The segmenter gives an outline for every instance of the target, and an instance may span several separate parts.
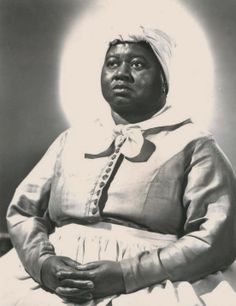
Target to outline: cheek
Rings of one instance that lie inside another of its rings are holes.
[[[150,77],[150,75],[146,74],[140,74],[136,79],[136,87],[139,92],[149,92],[156,84],[154,79]]]
[[[103,85],[105,86],[109,86],[109,85],[111,82],[112,77],[111,73],[106,71],[107,70],[103,70],[101,74],[101,83],[103,87]]]
[[[101,87],[102,93],[105,99],[110,97],[111,92],[110,87],[110,74],[107,73],[103,71],[101,75]]]
[[[162,85],[162,81],[160,76],[159,74],[157,75],[154,73],[147,74],[149,73],[142,75],[140,79],[140,86],[142,83],[142,87],[143,86],[150,89],[155,88],[156,90],[161,89]]]

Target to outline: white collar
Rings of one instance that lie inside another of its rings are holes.
[[[117,128],[117,126],[112,118],[105,122],[98,119],[90,126],[86,130],[83,138],[84,148],[84,153],[98,154],[102,152],[108,148],[114,140],[114,132]],[[161,130],[163,129],[172,127],[176,125],[180,125],[186,123],[186,121],[190,121],[189,117],[176,111],[172,106],[166,106],[157,113],[149,119],[141,122],[126,125],[122,125],[125,129],[140,128],[142,133],[149,130],[157,128]]]

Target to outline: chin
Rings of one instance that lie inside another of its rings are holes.
[[[109,103],[112,110],[120,114],[125,114],[134,113],[135,111],[135,109],[133,105],[126,101],[120,100],[119,101],[111,103]]]

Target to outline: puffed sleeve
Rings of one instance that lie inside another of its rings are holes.
[[[213,139],[205,138],[195,141],[190,161],[186,169],[182,203],[186,213],[186,220],[184,226],[184,235],[174,243],[162,249],[149,252],[145,252],[134,258],[122,260],[121,263],[127,293],[164,281],[168,279],[172,281],[194,281],[199,279],[212,273],[225,268],[233,262],[236,256],[236,185],[234,176],[230,164]]]
[[[7,216],[8,228],[11,239],[24,267],[34,280],[40,283],[40,272],[43,261],[50,256],[55,254],[53,245],[49,241],[48,236],[53,230],[54,225],[52,223],[48,215],[48,203],[50,195],[50,189],[56,163],[57,159],[58,159],[67,135],[67,131],[59,136],[50,147],[46,153],[35,167],[17,188],[8,209]]]

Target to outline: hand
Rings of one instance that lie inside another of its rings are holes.
[[[59,256],[51,256],[45,260],[42,266],[41,274],[43,285],[48,289],[55,292],[59,296],[63,299],[68,302],[75,303],[83,303],[92,299],[91,290],[95,287],[91,281],[83,279],[73,279],[73,283],[72,286],[68,286],[61,291],[63,285],[61,280],[60,273],[74,273],[78,270],[75,268],[79,266],[79,263],[67,257]]]
[[[116,294],[120,294],[125,292],[125,290],[122,271],[119,262],[111,261],[99,261],[81,265],[77,266],[76,271],[71,272],[69,271],[64,271],[60,273],[60,277],[64,279],[60,283],[64,285],[61,292],[62,294],[67,287],[73,287],[77,286],[73,283],[78,279],[90,280],[94,283],[94,288],[92,292],[94,298],[100,298]]]

